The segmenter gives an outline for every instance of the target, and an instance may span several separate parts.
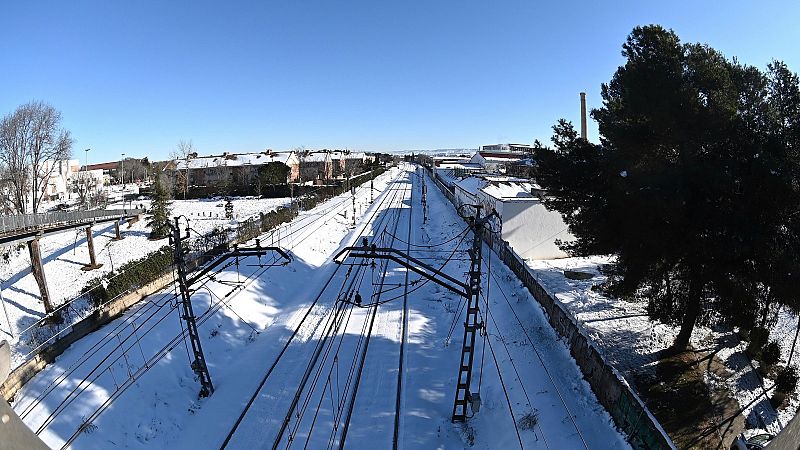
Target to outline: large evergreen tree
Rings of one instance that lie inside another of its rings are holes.
[[[261,167],[258,173],[259,180],[262,185],[269,185],[274,192],[276,185],[282,185],[287,183],[290,170],[288,166],[281,162],[272,161]]]
[[[717,320],[746,325],[772,304],[791,302],[787,281],[800,276],[800,270],[794,270],[798,246],[798,200],[797,139],[796,93],[798,80],[780,63],[772,63],[769,77],[756,69],[730,61],[707,45],[682,44],[675,34],[658,26],[636,27],[623,46],[624,66],[619,67],[609,84],[602,86],[603,107],[592,112],[599,125],[601,144],[593,144],[579,138],[571,125],[562,120],[554,128],[554,149],[539,152],[538,180],[551,194],[548,206],[562,213],[577,241],[564,246],[574,254],[613,254],[618,257],[605,288],[611,295],[646,300],[651,317],[681,326],[671,351],[685,350],[697,320]]]
[[[151,229],[150,236],[151,240],[162,239],[169,236],[171,231],[170,227],[171,213],[170,193],[160,175],[156,175],[153,187],[151,213],[152,215],[148,225]]]

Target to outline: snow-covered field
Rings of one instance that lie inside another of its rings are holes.
[[[81,270],[84,265],[89,263],[89,255],[85,232],[83,228],[46,236],[40,239],[40,247],[44,264],[44,270],[53,304],[57,306],[78,296],[81,290],[89,281],[113,270],[126,262],[140,258],[168,244],[168,238],[155,241],[148,240],[149,230],[145,220],[141,220],[131,226],[125,225],[121,227],[124,239],[117,241],[111,240],[115,235],[113,223],[98,224],[92,229],[97,262],[103,266],[93,271]],[[0,287],[4,301],[0,307],[0,337],[12,343],[12,367],[23,361],[31,347],[18,339],[21,331],[29,327],[44,316],[44,308],[40,300],[38,286],[30,270],[30,259],[26,245],[11,250],[8,260],[0,260]],[[233,200],[234,208],[234,220],[225,219],[224,208],[218,206],[222,201],[197,200],[177,201],[172,202],[172,214],[176,216],[183,214],[190,219],[192,227],[201,233],[206,233],[219,226],[235,226],[238,222],[287,204],[289,198],[269,199],[241,198]],[[141,204],[149,208],[148,201],[136,201],[134,206]],[[123,208],[122,203],[108,208]]]
[[[541,284],[574,314],[610,362],[627,376],[654,369],[656,353],[670,346],[678,332],[677,328],[649,319],[643,303],[633,303],[608,297],[591,290],[592,286],[605,280],[598,267],[611,261],[608,257],[596,256],[587,258],[569,258],[545,261],[527,261]],[[748,425],[747,435],[765,432],[775,434],[783,428],[794,415],[800,405],[800,385],[791,398],[788,406],[776,412],[764,394],[774,383],[768,379],[763,383],[756,371],[758,361],[752,361],[744,353],[747,343],[741,343],[733,330],[719,330],[698,326],[693,334],[691,342],[695,348],[717,348],[716,355],[730,371],[730,377],[721,381],[713,377],[706,378],[708,383],[725,383],[744,410]],[[797,328],[798,316],[787,310],[779,312],[778,323],[771,331],[771,339],[778,342],[782,351],[781,363],[786,365]],[[595,273],[594,278],[587,280],[572,280],[564,277],[564,269]],[[800,370],[800,348],[796,350],[791,364]]]
[[[370,206],[368,188],[356,192],[357,226],[352,226],[351,199],[347,193],[306,212],[282,229],[281,245],[294,256],[288,265],[262,264],[250,257],[205,279],[192,298],[215,392],[208,398],[198,399],[199,386],[180,333],[182,329],[171,289],[153,297],[72,347],[24,387],[15,399],[14,408],[50,446],[60,447],[74,434],[73,448],[219,448],[225,441],[229,448],[298,447],[323,448],[344,442],[348,448],[391,448],[395,440],[399,448],[564,448],[612,449],[629,447],[582,377],[563,342],[558,339],[537,303],[493,254],[487,251],[484,281],[486,334],[478,339],[472,391],[481,390],[482,409],[464,424],[450,423],[463,330],[463,299],[440,286],[426,282],[394,263],[350,261],[339,266],[330,259],[342,246],[360,244],[362,236],[379,245],[391,245],[423,259],[460,280],[469,266],[463,251],[469,238],[458,244],[465,225],[438,191],[428,188],[429,220],[423,224],[420,208],[420,178],[406,170],[394,169],[378,178],[374,187],[383,192]],[[355,292],[363,298],[363,306],[355,305]],[[261,263],[275,262],[274,257],[261,257]]]

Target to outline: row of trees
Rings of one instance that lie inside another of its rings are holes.
[[[6,209],[13,213],[38,212],[46,194],[47,183],[52,173],[57,170],[57,162],[69,159],[73,142],[70,132],[61,127],[61,113],[50,105],[43,102],[31,102],[20,106],[13,112],[0,119],[0,179],[3,183],[2,189],[8,193]]]
[[[539,183],[552,195],[545,204],[561,213],[577,240],[561,246],[574,255],[615,254],[617,258],[604,291],[619,297],[647,301],[651,317],[680,326],[680,332],[667,354],[684,350],[696,324],[724,322],[750,329],[756,324],[765,326],[777,305],[799,306],[797,289],[800,284],[800,89],[797,76],[778,60],[769,64],[766,72],[727,58],[707,45],[681,43],[676,33],[658,26],[635,27],[623,46],[624,64],[602,88],[603,107],[591,111],[602,135],[598,145],[579,138],[572,125],[563,120],[554,126],[553,147],[539,150],[537,174]]]

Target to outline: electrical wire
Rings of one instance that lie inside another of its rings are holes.
[[[588,445],[576,422],[574,417],[566,403],[562,394],[556,383],[554,378],[548,369],[541,354],[537,348],[529,334],[501,286],[495,273],[494,277],[497,285],[512,313],[516,319],[531,346],[547,376],[551,384],[554,388],[560,401],[568,415],[573,425],[585,448],[588,450]],[[490,257],[494,257],[493,253],[490,248]]]

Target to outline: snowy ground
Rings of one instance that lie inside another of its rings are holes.
[[[545,261],[528,261],[529,266],[541,284],[574,314],[610,362],[630,378],[634,375],[654,368],[656,353],[668,347],[673,341],[678,332],[677,328],[649,320],[643,303],[633,303],[608,297],[591,290],[592,286],[605,280],[598,267],[611,261],[608,257],[596,256],[587,258],[569,258]],[[748,425],[747,435],[763,432],[776,433],[785,426],[800,406],[800,385],[788,405],[777,413],[763,393],[774,384],[766,379],[763,384],[755,369],[759,363],[750,360],[744,353],[747,343],[741,343],[732,330],[717,330],[706,327],[697,327],[692,337],[692,345],[696,348],[717,348],[716,356],[722,360],[731,372],[726,380],[707,378],[707,383],[725,383],[743,408]],[[780,312],[777,325],[771,331],[771,339],[777,341],[783,350],[781,364],[786,364],[798,324],[798,316],[789,311],[785,310]],[[595,274],[594,278],[585,281],[567,279],[562,272],[566,269],[590,272]],[[795,353],[791,364],[800,370],[800,357]]]
[[[129,261],[143,257],[167,244],[167,239],[152,241],[148,239],[149,230],[144,219],[130,226],[121,226],[124,240],[114,241],[114,223],[98,224],[92,230],[97,261],[103,267],[92,271],[81,270],[84,265],[90,263],[84,228],[41,237],[40,247],[44,264],[44,270],[53,304],[57,306],[78,296],[81,290],[90,280],[98,277]],[[18,341],[21,332],[44,316],[44,309],[40,300],[38,286],[30,270],[30,259],[26,245],[12,249],[7,261],[0,260],[0,287],[4,301],[0,306],[0,338],[12,343],[12,366],[17,366],[32,349],[27,343]],[[287,198],[271,199],[242,198],[233,200],[234,208],[234,220],[224,220],[224,208],[218,206],[222,201],[197,200],[173,201],[172,212],[176,217],[182,214],[190,218],[192,227],[201,233],[206,233],[219,226],[235,226],[237,222],[289,203]],[[147,201],[136,201],[135,206],[141,203],[148,207]],[[123,208],[122,203],[108,208]]]
[[[261,265],[252,257],[215,275],[192,295],[203,346],[215,389],[213,396],[197,399],[198,383],[191,370],[171,289],[155,296],[72,347],[36,377],[15,397],[14,408],[50,446],[60,447],[74,434],[73,448],[219,448],[230,435],[229,448],[291,447],[321,448],[344,441],[349,448],[391,448],[396,433],[398,448],[565,448],[614,449],[628,447],[582,377],[563,342],[559,340],[536,303],[518,281],[489,250],[484,281],[487,336],[478,338],[473,392],[480,386],[482,410],[464,424],[450,423],[462,334],[462,298],[393,264],[337,265],[330,260],[340,247],[359,242],[362,235],[379,244],[418,251],[414,254],[437,267],[448,261],[445,272],[461,280],[469,267],[458,241],[465,224],[438,191],[428,188],[429,221],[422,224],[419,177],[395,168],[377,179],[374,187],[383,192],[370,206],[368,189],[356,191],[357,226],[352,226],[352,202],[347,194],[328,201],[282,228],[281,246],[293,253],[290,265]],[[364,298],[362,308],[353,303],[356,291]],[[262,264],[275,260],[264,256]]]

